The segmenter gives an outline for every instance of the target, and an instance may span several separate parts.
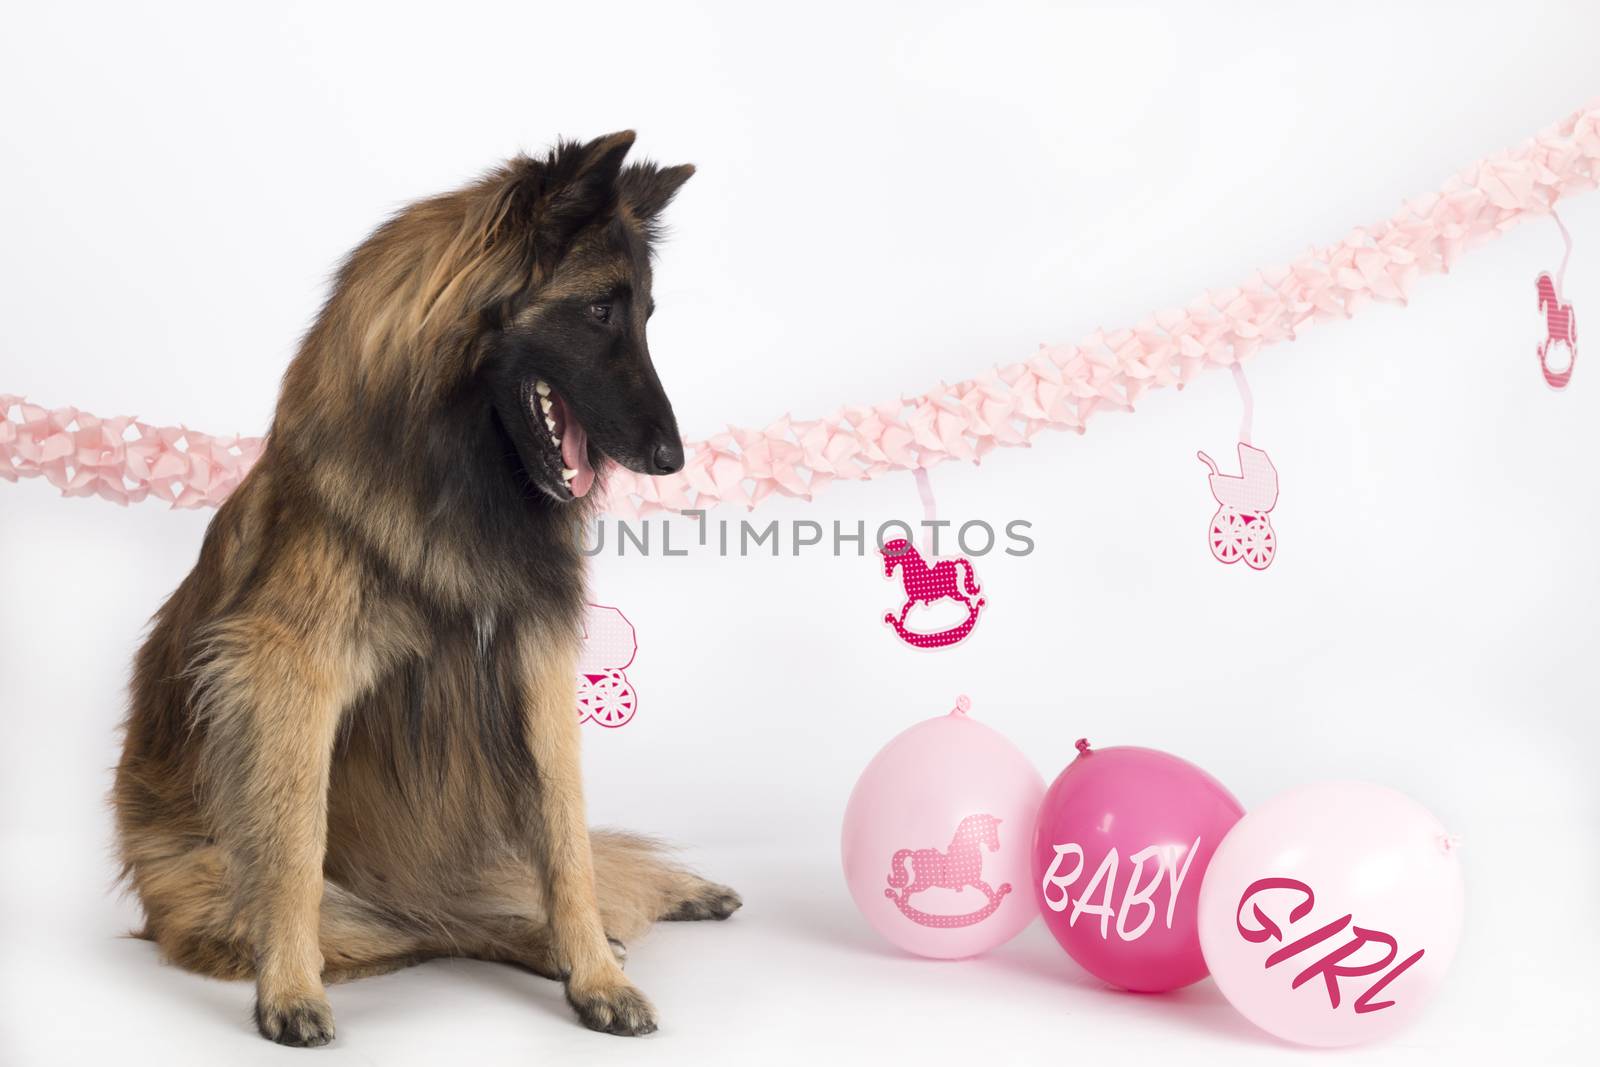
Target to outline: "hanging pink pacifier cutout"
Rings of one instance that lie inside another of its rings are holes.
[[[1564,277],[1572,246],[1570,235],[1556,213],[1552,210],[1551,215],[1561,232],[1565,247],[1562,263],[1554,280],[1547,271],[1536,278],[1539,310],[1546,317],[1546,338],[1539,346],[1537,352],[1541,371],[1546,382],[1553,390],[1564,390],[1569,383],[1575,366],[1577,343],[1575,312],[1570,304],[1562,302],[1561,295],[1564,284]],[[1549,357],[1556,345],[1565,345],[1567,356],[1564,370],[1552,370]]]

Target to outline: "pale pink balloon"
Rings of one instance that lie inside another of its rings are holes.
[[[1086,741],[1079,741],[1079,756],[1059,775],[1044,797],[1034,831],[1032,889],[1048,928],[1074,961],[1103,981],[1135,992],[1163,992],[1204,979],[1206,971],[1195,926],[1201,880],[1214,851],[1244,810],[1223,785],[1196,765],[1161,751],[1131,746],[1091,749]]]
[[[1224,839],[1207,870],[1200,897],[1200,941],[1212,975],[1228,1000],[1256,1025],[1288,1041],[1315,1046],[1345,1046],[1385,1037],[1412,1020],[1435,994],[1455,954],[1463,922],[1463,883],[1454,839],[1428,810],[1396,790],[1366,783],[1332,782],[1292,790],[1249,812]]]
[[[891,740],[871,761],[851,794],[843,821],[842,856],[845,878],[856,905],[875,930],[898,947],[929,958],[962,958],[984,952],[1016,936],[1036,915],[1029,884],[1030,832],[1045,787],[1041,775],[1022,753],[997,731],[968,717],[965,696],[952,713],[916,724]]]

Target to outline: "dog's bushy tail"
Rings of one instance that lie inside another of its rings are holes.
[[[613,830],[593,830],[591,838],[599,910],[608,936],[626,942],[636,937],[658,920],[723,919],[740,905],[738,896],[727,888],[705,880],[669,858],[670,850],[663,843],[639,834]]]

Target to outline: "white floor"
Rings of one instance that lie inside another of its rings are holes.
[[[250,986],[202,979],[159,963],[150,944],[117,936],[135,920],[132,906],[103,893],[104,869],[24,865],[27,855],[60,855],[50,840],[12,836],[3,841],[5,950],[0,959],[0,1064],[243,1064],[296,1061],[381,1064],[553,1062],[565,1054],[620,1063],[950,1063],[1066,1062],[1275,1063],[1300,1053],[1264,1035],[1232,1011],[1209,980],[1173,995],[1154,997],[1112,993],[1077,970],[1037,923],[1011,944],[980,960],[951,963],[910,959],[878,942],[855,915],[827,849],[730,848],[692,853],[695,863],[744,890],[748,906],[728,923],[666,925],[633,946],[628,971],[658,1004],[662,1029],[646,1039],[623,1039],[588,1033],[575,1022],[555,984],[506,967],[466,961],[438,962],[331,990],[340,1033],[334,1046],[314,1052],[280,1049],[256,1037],[249,1022]],[[1480,909],[1498,909],[1501,897],[1525,894],[1524,924],[1475,925],[1451,982],[1422,1022],[1385,1045],[1331,1056],[1360,1063],[1580,1063],[1599,1035],[1594,1018],[1594,939],[1562,934],[1569,907],[1594,906],[1592,888],[1541,885],[1537,863],[1521,871],[1474,872]],[[1530,837],[1527,856],[1538,857],[1544,837]]]

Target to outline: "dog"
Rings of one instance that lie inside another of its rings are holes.
[[[351,253],[286,373],[264,454],[211,521],[195,568],[159,610],[136,660],[113,801],[123,876],[143,907],[148,937],[171,963],[217,978],[255,978],[255,1026],[281,1045],[322,1046],[336,1033],[324,983],[384,972],[445,955],[506,962],[563,982],[569,1004],[590,1029],[637,1036],[656,1029],[655,1009],[621,972],[623,944],[657,920],[724,919],[741,905],[736,893],[669,862],[649,839],[586,829],[574,684],[586,583],[580,532],[609,463],[654,476],[682,469],[684,446],[645,339],[659,217],[694,169],[625,161],[635,135],[624,131],[585,143],[562,142],[541,158],[518,157],[464,188],[405,207]]]

